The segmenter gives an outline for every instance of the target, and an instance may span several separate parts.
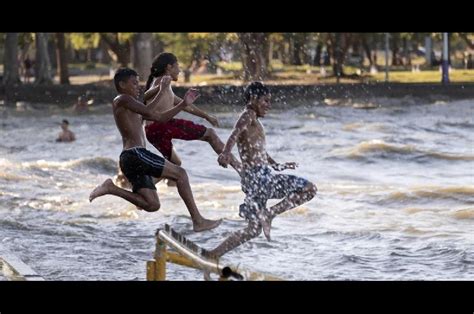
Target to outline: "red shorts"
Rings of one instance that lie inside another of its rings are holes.
[[[196,140],[202,138],[207,129],[205,126],[197,124],[191,121],[180,119],[171,119],[170,121],[162,123],[154,121],[152,124],[145,126],[146,136],[148,140],[154,147],[160,151],[167,160],[171,160],[172,148],[172,139],[191,140]]]

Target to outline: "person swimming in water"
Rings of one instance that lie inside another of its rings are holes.
[[[58,139],[57,137],[56,142],[71,142],[76,140],[75,134],[70,130],[69,129],[69,121],[65,119],[64,119],[61,124],[61,128],[62,130],[58,135]]]

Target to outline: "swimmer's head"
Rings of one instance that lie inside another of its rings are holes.
[[[64,131],[65,130],[67,129],[69,125],[69,121],[65,119],[63,121],[62,119],[61,127]]]

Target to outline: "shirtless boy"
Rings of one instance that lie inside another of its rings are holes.
[[[191,216],[194,231],[198,232],[215,228],[220,224],[222,220],[209,220],[202,217],[195,203],[186,171],[182,168],[147,150],[145,136],[142,124],[143,119],[156,121],[162,123],[168,121],[187,106],[193,103],[198,96],[197,90],[189,89],[181,102],[169,110],[158,112],[155,107],[157,103],[146,106],[137,100],[139,93],[139,85],[138,74],[133,69],[122,68],[116,71],[114,78],[115,86],[119,94],[113,101],[113,112],[115,121],[123,142],[123,150],[120,156],[120,168],[132,186],[132,192],[116,186],[109,178],[92,191],[89,198],[91,202],[96,198],[108,194],[120,197],[140,208],[149,212],[157,211],[160,207],[160,202],[152,177],[161,177],[176,180],[178,191],[186,206]],[[163,90],[169,88],[171,77],[164,77],[159,83]],[[155,100],[159,100],[163,96],[161,92],[156,94]]]
[[[245,108],[238,120],[222,152],[217,159],[221,166],[227,167],[231,159],[230,152],[236,143],[242,163],[242,175],[241,179],[242,189],[246,196],[244,203],[240,207],[239,215],[248,221],[248,225],[245,229],[235,232],[209,253],[213,256],[218,257],[259,235],[263,229],[265,237],[270,241],[270,230],[272,220],[275,216],[311,200],[316,194],[317,190],[316,185],[305,179],[291,175],[281,174],[274,174],[270,167],[277,171],[288,169],[293,169],[297,166],[295,162],[278,163],[270,157],[265,148],[266,144],[265,132],[260,121],[271,107],[271,95],[267,87],[260,82],[251,82],[244,92]],[[266,208],[267,199],[284,199],[270,208]]]

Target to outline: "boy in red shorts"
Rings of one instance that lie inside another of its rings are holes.
[[[166,122],[148,121],[145,127],[147,139],[151,144],[161,152],[166,159],[177,165],[181,165],[181,160],[173,148],[172,139],[179,139],[188,141],[195,140],[207,141],[218,155],[223,151],[224,144],[219,138],[213,128],[208,128],[204,126],[188,120],[174,118]],[[158,112],[162,112],[171,109],[183,100],[176,96],[172,90],[171,85],[165,90],[161,91],[161,97],[156,97],[160,89],[160,82],[163,76],[170,75],[173,81],[177,81],[180,70],[179,64],[177,58],[173,54],[164,52],[158,55],[153,62],[150,75],[147,82],[144,100],[147,105],[155,105],[155,102],[160,102],[155,106]],[[182,110],[205,119],[211,123],[214,127],[218,126],[218,119],[192,104]],[[240,174],[241,163],[232,155],[231,155],[229,164]]]

